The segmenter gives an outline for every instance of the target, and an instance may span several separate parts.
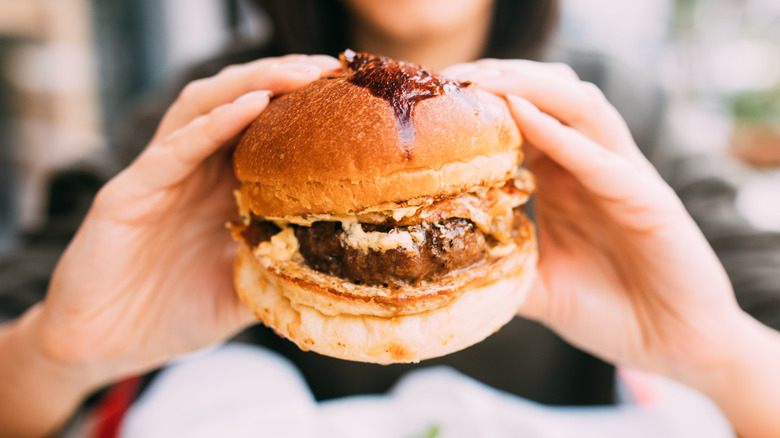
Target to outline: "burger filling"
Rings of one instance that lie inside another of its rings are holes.
[[[312,269],[357,283],[377,285],[404,285],[436,280],[453,273],[511,252],[514,248],[517,233],[525,219],[522,209],[533,189],[533,182],[527,173],[521,173],[501,187],[478,188],[462,195],[437,201],[431,200],[417,205],[383,210],[379,209],[352,215],[325,215],[279,218],[265,218],[246,214],[243,223],[234,227],[236,237],[243,241],[259,255],[288,260],[298,256]]]

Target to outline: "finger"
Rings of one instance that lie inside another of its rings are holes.
[[[251,123],[268,104],[271,94],[266,91],[257,91],[242,96],[232,103],[220,106],[208,114],[200,116],[184,127],[172,134],[162,142],[153,144],[143,152],[137,161],[127,169],[131,187],[139,187],[141,191],[136,191],[135,195],[144,195],[179,183],[186,178],[202,164],[202,162],[239,134]]]
[[[513,94],[525,97],[536,104],[544,111],[552,114],[568,125],[584,131],[598,142],[611,145],[632,141],[627,127],[617,112],[608,102],[601,91],[592,84],[580,81],[575,71],[565,63],[547,63],[525,60],[482,59],[471,63],[458,64],[444,70],[458,79],[477,83],[480,87],[497,94]],[[536,82],[540,82],[548,88],[540,90]],[[540,101],[535,100],[540,96],[544,98]],[[587,106],[592,105],[592,109]]]
[[[230,284],[217,299],[216,308],[223,305],[225,306],[226,314],[225,320],[229,333],[236,333],[250,326],[258,323],[258,318],[248,305],[244,304],[235,290],[235,286],[231,280]],[[234,264],[237,256],[237,243],[232,241],[224,247],[222,261],[226,267],[226,272],[232,273]],[[227,277],[232,279],[232,274]]]
[[[478,77],[482,79],[501,76],[503,71],[508,70],[516,70],[520,72],[525,72],[532,73],[544,76],[557,76],[572,80],[579,80],[578,76],[574,70],[566,64],[562,63],[545,63],[526,60],[510,60],[483,59],[473,62],[455,64],[446,68],[441,71],[442,75],[455,79],[464,80],[469,80]]]
[[[540,151],[566,170],[588,190],[603,198],[620,202],[627,200],[644,191],[643,185],[646,180],[643,176],[652,168],[649,164],[638,166],[618,153],[599,144],[572,128],[564,125],[554,118],[542,112],[529,102],[519,97],[509,95],[507,99],[509,108],[524,137]]]
[[[540,251],[538,266],[538,271],[525,298],[517,312],[519,316],[537,321],[543,324],[547,324],[548,320],[549,292],[553,291],[545,285],[545,279],[550,278],[543,271],[546,265],[542,262],[545,256],[544,252]],[[544,229],[536,229],[539,236],[540,244],[546,237]]]
[[[479,81],[488,78],[501,76],[503,74],[500,69],[492,68],[481,66],[474,62],[469,62],[467,63],[461,63],[450,66],[442,70],[440,74],[451,79],[467,82],[471,82],[479,85]]]
[[[496,69],[505,71],[509,70],[521,73],[534,74],[544,76],[553,76],[568,80],[577,81],[579,77],[572,67],[567,64],[559,62],[541,62],[522,59],[511,59],[503,60],[486,58],[476,61],[475,64],[481,68],[488,69]]]
[[[612,149],[621,151],[628,156],[641,155],[634,146],[633,139],[628,127],[616,109],[610,104],[602,92],[594,84],[551,75],[544,75],[536,72],[513,69],[509,71],[504,70],[500,76],[490,73],[483,78],[478,71],[464,76],[473,78],[481,88],[499,95],[513,94],[529,100],[542,111],[551,115],[566,125],[575,128],[594,140]]]
[[[154,139],[159,139],[180,128],[199,116],[207,114],[216,108],[232,101],[243,95],[256,90],[269,90],[275,95],[288,93],[305,85],[319,77],[322,73],[339,67],[340,63],[334,58],[322,55],[313,56],[297,55],[289,55],[282,58],[270,58],[228,67],[213,77],[193,81],[184,88],[175,102],[164,117]]]
[[[479,68],[475,63],[471,62],[466,63],[462,63],[454,64],[443,69],[439,73],[440,75],[454,79],[459,79],[463,75],[468,73],[473,72]]]

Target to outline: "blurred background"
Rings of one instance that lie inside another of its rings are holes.
[[[113,132],[139,100],[173,80],[183,68],[210,57],[236,40],[261,41],[270,33],[262,13],[240,0],[0,0],[0,251],[7,250],[20,231],[34,229],[40,222],[48,195],[46,189],[53,172],[111,154],[107,133]],[[672,101],[671,122],[676,136],[693,152],[702,152],[721,162],[727,176],[739,184],[739,209],[760,228],[780,228],[780,0],[564,0],[559,39],[561,44],[594,47],[640,71],[654,75],[669,90]]]

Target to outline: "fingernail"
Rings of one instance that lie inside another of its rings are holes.
[[[292,62],[288,63],[283,63],[274,65],[273,68],[290,72],[303,73],[308,74],[315,73],[319,73],[320,68],[316,66],[309,63]]]
[[[327,68],[337,68],[341,67],[341,62],[337,59],[330,56],[324,55],[313,55],[308,58],[317,62]]]
[[[501,76],[502,72],[499,70],[491,68],[479,68],[465,75],[470,79],[481,80],[496,78]]]
[[[513,107],[514,106],[522,111],[533,113],[540,113],[541,111],[534,105],[529,101],[525,99],[515,95],[507,95],[506,98],[510,103]]]
[[[238,103],[266,100],[270,99],[273,93],[269,90],[259,90],[257,91],[253,91],[245,94],[238,98],[235,102]]]
[[[477,66],[472,63],[463,63],[459,64],[455,64],[444,69],[439,73],[448,77],[456,77],[476,70]]]

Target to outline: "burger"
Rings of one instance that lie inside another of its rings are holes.
[[[342,68],[294,92],[275,98],[243,135],[234,152],[234,171],[241,185],[235,193],[240,219],[232,225],[234,239],[240,242],[235,269],[236,292],[262,322],[303,349],[343,359],[376,363],[415,362],[460,350],[489,336],[514,316],[534,278],[537,255],[534,228],[522,210],[534,188],[533,178],[522,167],[521,137],[503,99],[478,89],[475,84],[447,79],[412,64],[346,50],[341,56]]]

